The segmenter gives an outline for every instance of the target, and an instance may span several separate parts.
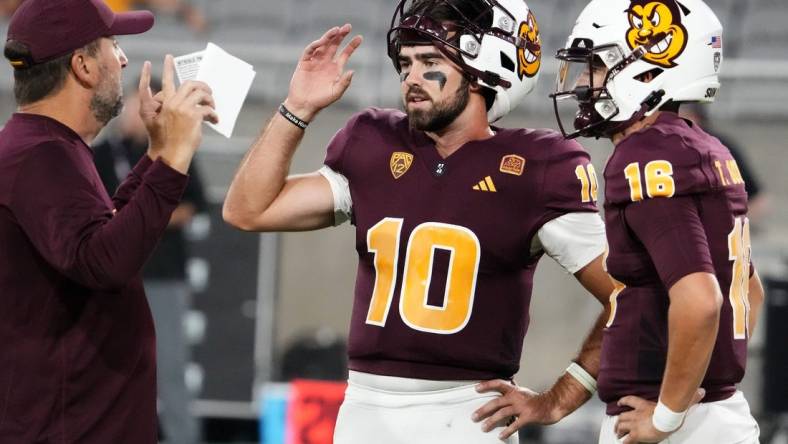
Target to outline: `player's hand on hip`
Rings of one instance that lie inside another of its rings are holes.
[[[509,381],[501,380],[492,380],[479,383],[476,388],[479,393],[497,392],[503,395],[488,402],[474,412],[472,419],[477,422],[483,421],[482,428],[486,433],[500,424],[506,424],[506,428],[499,434],[500,439],[506,439],[518,430],[528,424],[536,423],[543,424],[551,424],[556,422],[560,419],[555,401],[548,395],[535,392],[527,388],[518,386]]]
[[[657,443],[667,438],[671,433],[662,432],[653,427],[652,418],[656,403],[636,396],[627,396],[618,400],[618,405],[631,407],[633,410],[620,414],[614,428],[617,437],[625,444],[648,443]]]
[[[175,73],[174,62],[171,55],[166,55],[164,63],[164,69],[162,77],[162,91],[154,95],[150,89],[150,63],[145,61],[139,85],[140,105],[140,115],[147,129],[150,139],[150,153],[156,157],[160,156],[172,167],[184,173],[188,170],[188,166],[202,139],[202,122],[206,121],[214,123],[218,123],[218,116],[215,111],[215,104],[210,87],[206,83],[195,81],[186,81],[176,89],[174,77]]]
[[[362,37],[358,35],[352,38],[338,54],[339,47],[352,29],[350,23],[343,26],[331,28],[321,37],[306,47],[299,61],[291,80],[288,96],[284,105],[294,114],[303,120],[310,121],[321,110],[340,99],[351,83],[353,70],[345,71],[345,65],[354,52],[362,42]]]
[[[626,406],[632,408],[633,410],[620,414],[614,429],[617,436],[625,444],[648,443],[657,443],[663,441],[674,432],[662,432],[656,429],[653,424],[652,419],[653,414],[656,407],[656,403],[636,396],[625,396],[618,401],[618,406]],[[690,408],[699,403],[705,394],[705,390],[701,388],[696,391],[690,403]]]

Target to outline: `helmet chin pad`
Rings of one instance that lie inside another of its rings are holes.
[[[589,102],[579,103],[579,108],[575,117],[574,124],[574,128],[577,130],[582,130],[599,123],[605,119],[597,112],[592,103]]]

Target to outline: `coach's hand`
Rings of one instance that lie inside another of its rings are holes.
[[[140,79],[139,87],[140,107],[140,116],[145,124],[150,140],[149,155],[153,158],[161,157],[168,165],[182,173],[186,173],[194,154],[202,139],[202,121],[217,123],[218,117],[215,111],[215,105],[210,87],[203,82],[185,81],[179,88],[175,88],[175,70],[172,55],[166,55],[162,77],[162,91],[154,95],[150,88],[151,67],[149,62],[145,62]]]
[[[353,71],[344,71],[345,64],[362,41],[362,37],[358,35],[352,38],[342,51],[337,55],[338,49],[345,37],[350,33],[352,28],[349,23],[343,26],[331,28],[323,36],[306,47],[299,61],[291,80],[288,96],[284,105],[297,117],[310,122],[318,112],[341,98],[351,83]]]
[[[548,393],[538,393],[524,387],[520,387],[509,381],[501,380],[482,381],[476,388],[479,393],[497,392],[503,395],[490,401],[474,412],[472,419],[476,422],[483,421],[482,428],[485,432],[489,432],[499,424],[507,424],[506,428],[499,434],[499,438],[504,440],[526,425],[534,423],[543,424],[553,424],[562,418],[556,400]]]
[[[618,401],[618,406],[626,406],[634,409],[620,414],[616,423],[614,430],[618,438],[621,439],[623,444],[652,443],[657,443],[664,440],[674,432],[662,432],[658,430],[653,426],[652,417],[657,403],[635,396],[625,396]],[[702,389],[698,389],[691,402],[690,406],[697,404],[703,397],[706,392]]]

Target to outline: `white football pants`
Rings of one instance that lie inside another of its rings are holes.
[[[519,442],[517,433],[502,442],[497,436],[505,427],[504,423],[485,434],[482,430],[482,424],[471,421],[472,412],[500,394],[492,393],[477,394],[474,381],[430,381],[382,376],[351,372],[344,401],[340,409],[334,433],[334,444],[431,444],[440,443],[463,444],[515,444]]]
[[[721,401],[697,404],[689,409],[683,425],[660,444],[759,444],[759,427],[750,412],[749,406],[742,392],[738,391],[728,399]],[[618,416],[606,416],[602,423],[599,440],[599,444],[618,444],[623,442],[616,437],[614,429]]]

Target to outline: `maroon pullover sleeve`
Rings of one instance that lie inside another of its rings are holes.
[[[121,287],[139,272],[156,245],[185,188],[188,178],[172,169],[160,160],[152,163],[139,178],[132,175],[122,189],[120,210],[113,216],[111,204],[98,190],[96,169],[72,146],[48,142],[36,147],[22,164],[13,189],[12,209],[20,225],[45,261],[74,281],[86,287],[97,289],[111,289]],[[130,192],[136,179],[140,182],[135,191]]]
[[[147,155],[143,155],[142,157],[116,190],[115,194],[112,198],[114,204],[114,208],[119,211],[127,204],[141,184],[145,173],[153,163],[153,160]]]

